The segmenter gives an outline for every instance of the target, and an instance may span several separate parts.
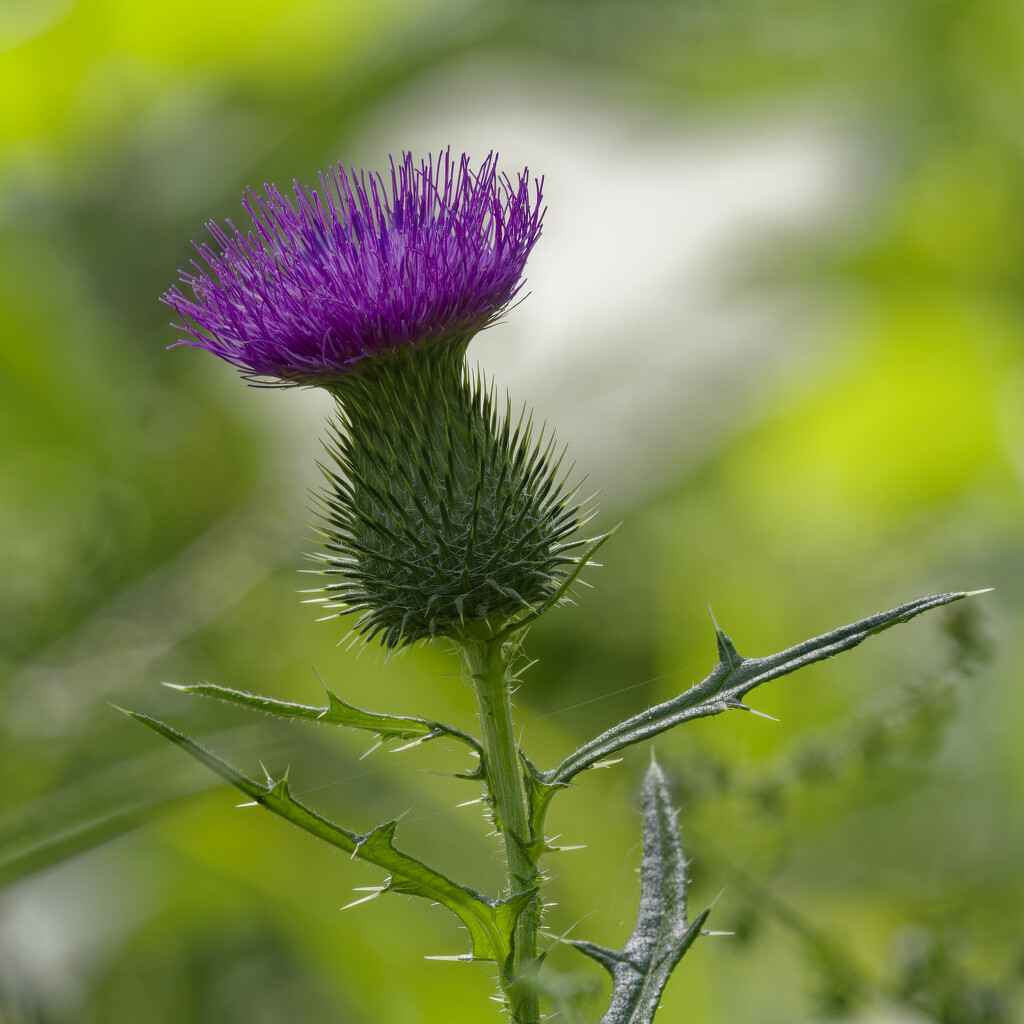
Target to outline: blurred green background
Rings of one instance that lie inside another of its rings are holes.
[[[500,1019],[487,968],[422,959],[465,951],[465,938],[444,910],[394,896],[338,913],[380,875],[239,802],[230,790],[107,706],[109,701],[165,717],[254,774],[260,758],[317,808],[359,831],[406,810],[403,847],[493,892],[502,872],[469,785],[416,770],[460,770],[459,752],[433,746],[361,759],[367,738],[252,718],[157,686],[200,679],[316,703],[322,678],[354,704],[471,724],[471,699],[443,651],[420,649],[390,661],[337,646],[345,631],[299,603],[324,405],[317,393],[246,389],[229,367],[176,341],[159,301],[208,219],[238,217],[243,186],[304,180],[334,161],[381,169],[390,151],[453,148],[547,175],[548,221],[529,268],[529,298],[471,349],[498,384],[553,423],[602,501],[601,527],[625,520],[577,605],[550,615],[529,639],[533,667],[518,698],[528,751],[544,767],[619,718],[679,692],[710,668],[714,642],[707,603],[743,653],[763,654],[923,593],[995,586],[995,593],[924,618],[757,694],[754,705],[782,722],[738,714],[701,722],[658,740],[657,754],[677,785],[697,907],[717,897],[712,927],[737,933],[698,942],[669,985],[660,1019],[759,1024],[813,1020],[1003,1024],[1024,1019],[1024,772],[1021,615],[1024,610],[1024,7],[1010,0],[866,0],[858,4],[596,0],[139,4],[120,0],[4,0],[0,5],[0,567],[0,1020],[5,1024],[461,1023]],[[553,809],[552,831],[587,849],[552,857],[551,931],[612,945],[629,935],[638,893],[637,783],[649,753],[638,749],[609,772],[587,774]],[[553,1008],[567,1021],[597,1021],[608,989],[597,969],[563,945],[551,952]]]

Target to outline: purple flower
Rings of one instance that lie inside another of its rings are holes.
[[[215,245],[195,244],[205,266],[193,259],[193,272],[180,274],[192,297],[175,285],[162,297],[182,318],[183,344],[204,348],[240,368],[246,377],[273,378],[284,384],[319,384],[350,373],[359,361],[376,353],[443,340],[463,344],[478,331],[494,323],[521,288],[525,260],[542,231],[541,180],[532,182],[526,169],[515,181],[497,171],[497,158],[492,152],[475,172],[464,154],[457,162],[447,152],[416,165],[410,153],[391,165],[390,181],[339,166],[319,175],[319,190],[295,184],[293,197],[267,185],[263,197],[250,190],[242,203],[254,222],[247,233],[211,222],[207,225]]]

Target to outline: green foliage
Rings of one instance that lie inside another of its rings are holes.
[[[596,259],[615,257],[615,218],[634,214],[589,189],[591,170],[609,169],[631,204],[660,170],[709,169],[719,202],[734,204],[731,162],[719,176],[720,143],[768,181],[780,168],[769,144],[795,122],[797,147],[839,147],[840,167],[821,210],[789,220],[783,208],[709,239],[694,292],[688,263],[666,248],[660,292],[671,296],[672,321],[651,322],[646,298],[617,322],[596,286],[535,340],[498,327],[479,354],[484,362],[522,341],[548,390],[537,405],[579,416],[557,421],[563,440],[615,447],[617,409],[641,427],[626,459],[658,467],[653,487],[634,490],[609,466],[587,461],[606,508],[627,521],[584,613],[545,619],[529,636],[544,671],[515,694],[531,751],[545,767],[641,706],[663,702],[706,671],[706,600],[758,650],[890,594],[931,592],[951,581],[999,588],[984,612],[999,657],[982,679],[954,679],[957,711],[921,756],[906,753],[920,729],[879,698],[921,673],[942,672],[942,650],[929,629],[813,670],[799,685],[760,691],[783,728],[748,714],[713,719],[658,740],[683,802],[698,894],[727,887],[715,919],[740,917],[747,905],[732,869],[749,874],[858,953],[867,974],[889,977],[903,961],[886,944],[906,921],[961,931],[956,982],[1000,989],[1012,1020],[1024,1013],[1019,920],[1024,919],[1022,701],[1022,377],[1024,14],[1012,0],[848,4],[529,1],[524,4],[255,3],[241,21],[231,6],[16,0],[1,7],[0,215],[0,533],[0,832],[18,876],[6,875],[0,920],[40,938],[0,949],[0,1018],[6,1024],[233,1022],[480,1024],[485,973],[417,959],[450,948],[450,921],[414,900],[340,924],[328,893],[367,867],[304,854],[303,837],[191,790],[205,786],[106,708],[105,699],[177,716],[153,680],[222,679],[303,701],[311,666],[345,675],[345,696],[364,707],[405,707],[470,728],[464,688],[444,679],[437,654],[415,648],[382,671],[371,656],[339,662],[334,637],[292,608],[306,478],[316,447],[312,396],[248,393],[194,353],[162,351],[176,337],[153,298],[189,256],[189,231],[235,206],[245,183],[305,178],[333,160],[377,164],[388,147],[435,145],[464,134],[549,172],[549,195],[576,194],[608,235]],[[365,748],[332,729],[301,733],[263,717],[236,731],[229,707],[196,702],[185,731],[249,759],[268,752],[338,798],[340,820],[378,821],[413,806],[402,828],[426,858],[487,889],[488,827],[437,778],[403,771],[425,753],[446,769],[444,744],[356,761]],[[663,1016],[717,1023],[814,1020],[799,940],[765,912],[750,938],[703,942],[701,975],[668,986]],[[577,783],[552,812],[553,830],[589,849],[560,857],[546,919],[557,934],[592,911],[595,890],[609,905],[588,927],[612,930],[635,909],[621,844],[594,840],[629,828],[634,754],[596,788]],[[724,763],[745,794],[765,775],[787,811],[764,818],[750,799],[693,800],[693,784]],[[629,366],[657,342],[669,409],[650,386],[630,392]],[[860,1021],[910,1012],[891,988],[869,991]],[[860,744],[858,716],[885,718],[886,755]],[[132,812],[146,792],[176,794],[146,829]],[[557,291],[537,264],[530,273],[536,300]],[[577,230],[551,216],[544,246]],[[559,155],[543,167],[527,125]],[[550,976],[581,958],[552,949]],[[827,768],[828,785],[808,786],[811,765]],[[600,1017],[588,1001],[560,1020]],[[677,361],[694,344],[708,363]],[[784,328],[761,315],[782,304]],[[644,237],[667,236],[655,214]]]
[[[743,658],[722,630],[716,630],[720,663],[704,681],[672,701],[641,713],[592,740],[550,772],[539,772],[516,743],[510,696],[516,679],[510,664],[519,658],[520,634],[504,639],[505,629],[483,641],[465,642],[460,647],[467,679],[477,690],[483,741],[422,719],[374,714],[352,707],[330,693],[326,709],[293,704],[206,684],[178,688],[282,717],[337,723],[373,731],[383,739],[413,735],[416,743],[447,733],[469,743],[481,758],[478,773],[496,830],[503,836],[508,863],[506,899],[489,899],[394,848],[395,820],[362,835],[333,824],[292,797],[286,778],[260,785],[172,728],[148,716],[125,712],[196,758],[266,808],[327,843],[391,872],[388,882],[377,890],[420,896],[451,909],[471,934],[472,958],[499,964],[499,988],[513,1024],[536,1024],[540,1021],[537,938],[541,920],[540,859],[556,849],[545,837],[544,822],[551,801],[580,771],[598,766],[602,758],[685,722],[737,708],[748,710],[742,699],[756,686],[857,646],[864,640],[927,611],[972,595],[961,591],[919,599],[840,628],[765,658]],[[696,938],[710,910],[687,922],[687,866],[664,776],[653,760],[644,782],[642,891],[636,928],[621,953],[585,941],[573,945],[608,968],[614,980],[612,1002],[601,1024],[651,1024],[672,970]],[[605,538],[587,548],[587,558]]]
[[[390,879],[380,890],[419,896],[444,906],[457,916],[470,934],[473,950],[471,958],[504,964],[508,957],[515,923],[531,893],[519,894],[506,901],[490,900],[465,886],[460,885],[394,847],[393,842],[397,821],[383,823],[364,835],[330,822],[293,797],[286,776],[275,782],[268,776],[266,784],[260,784],[232,767],[169,726],[142,714],[125,712],[130,716],[166,738],[225,779],[260,805],[328,844],[390,872]]]
[[[964,934],[954,927],[935,929],[919,926],[906,929],[896,937],[892,950],[893,968],[892,992],[895,998],[937,1024],[1010,1024],[1015,1019],[1013,1007],[1003,987],[977,976],[964,959]]]
[[[609,971],[614,981],[611,1002],[601,1024],[651,1024],[672,971],[700,933],[711,909],[704,910],[689,923],[687,916],[687,861],[683,853],[676,816],[663,772],[653,759],[644,779],[642,805],[644,827],[640,906],[634,931],[620,952],[583,941],[573,941],[575,947],[598,962]]]
[[[190,685],[164,684],[183,692],[209,697],[282,718],[295,718],[326,724],[332,724],[368,731],[378,736],[381,741],[400,740],[408,741],[410,745],[446,735],[467,744],[478,757],[482,752],[479,742],[469,734],[446,724],[422,718],[382,714],[363,710],[344,701],[330,689],[326,689],[328,704],[324,707],[304,705],[251,694],[208,683],[198,683]]]
[[[564,785],[582,771],[630,745],[649,739],[681,723],[733,710],[751,710],[742,703],[749,692],[764,683],[853,648],[868,638],[927,611],[972,596],[967,592],[955,592],[922,598],[874,615],[809,640],[776,654],[759,658],[746,658],[739,655],[731,640],[718,628],[717,635],[719,662],[713,671],[701,682],[679,696],[620,723],[583,746],[554,769],[542,775],[543,782],[549,785]]]
[[[0,820],[0,887],[23,879],[168,814],[198,793],[210,789],[211,777],[168,768],[164,760],[148,752],[121,763],[109,770],[90,773],[46,794],[45,798],[31,804],[6,809]]]

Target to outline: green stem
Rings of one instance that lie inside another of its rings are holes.
[[[502,833],[508,864],[508,896],[533,888],[538,884],[539,870],[531,853],[532,843],[529,800],[514,730],[511,699],[511,675],[506,650],[514,648],[514,643],[491,640],[463,642],[461,649],[467,673],[472,680],[478,700],[483,736],[486,783],[497,826]],[[540,1019],[538,994],[535,975],[537,967],[537,933],[540,917],[540,899],[534,899],[518,918],[510,960],[501,970],[501,983],[514,1024],[538,1024]]]

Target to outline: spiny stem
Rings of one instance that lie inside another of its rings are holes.
[[[539,870],[531,854],[530,812],[527,791],[514,730],[511,700],[511,674],[507,652],[516,644],[492,639],[464,641],[460,646],[465,669],[474,686],[482,725],[487,786],[497,825],[503,837],[508,865],[508,896],[532,888],[538,883]],[[501,971],[501,983],[513,1024],[539,1024],[539,999],[534,975],[537,965],[537,933],[540,915],[540,900],[535,898],[522,912],[517,922],[510,961]]]

